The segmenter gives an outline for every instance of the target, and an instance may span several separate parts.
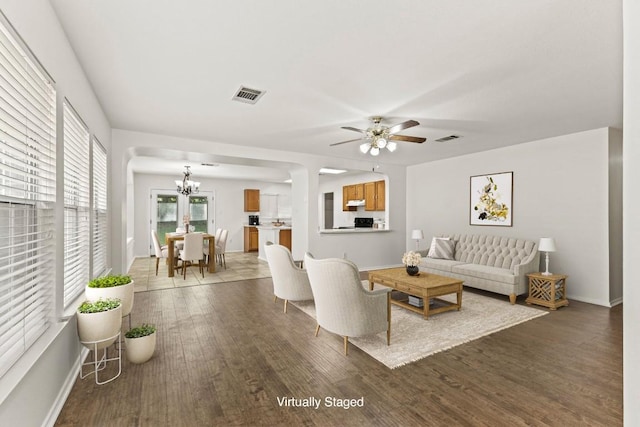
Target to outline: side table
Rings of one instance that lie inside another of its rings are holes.
[[[569,302],[566,298],[566,280],[568,276],[557,274],[545,275],[541,273],[533,273],[526,275],[529,279],[529,295],[525,302],[528,304],[534,304],[544,306],[556,311],[557,307],[568,306]]]

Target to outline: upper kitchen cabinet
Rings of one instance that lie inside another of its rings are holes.
[[[343,186],[343,211],[355,211],[357,207],[355,206],[348,206],[348,201],[361,200],[365,200],[365,184],[363,183],[350,185]]]
[[[385,211],[385,183],[384,179],[379,181],[364,183],[364,188],[365,210],[368,211]]]
[[[260,212],[260,189],[244,189],[244,212]]]

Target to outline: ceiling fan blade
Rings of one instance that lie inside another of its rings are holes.
[[[397,141],[411,142],[418,143],[422,143],[426,141],[426,138],[401,135],[390,135],[388,140]]]
[[[361,133],[366,134],[367,131],[365,130],[352,127],[346,126],[348,127],[340,127],[343,129],[354,131]]]
[[[389,133],[392,134],[399,132],[405,129],[419,125],[419,122],[418,122],[414,120],[408,120],[406,121],[389,127]]]
[[[359,138],[357,139],[349,140],[336,143],[330,144],[330,146],[334,146],[343,144],[358,141],[362,141],[363,139],[364,138]]]

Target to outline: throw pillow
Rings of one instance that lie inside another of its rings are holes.
[[[432,254],[434,254],[436,244],[436,240],[440,239],[443,240],[450,240],[450,238],[448,237],[433,237],[432,240],[427,257],[433,257]]]
[[[437,239],[436,242],[434,252],[432,255],[430,254],[431,258],[452,260],[454,259],[455,241],[441,239]]]

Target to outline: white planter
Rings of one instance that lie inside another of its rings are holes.
[[[85,287],[85,296],[87,300],[92,301],[111,299],[117,298],[121,301],[122,313],[122,317],[129,315],[133,307],[134,295],[134,281],[132,280],[129,284],[105,288],[92,288],[88,286]]]
[[[156,332],[143,337],[135,338],[125,338],[126,350],[125,355],[126,353],[127,358],[131,363],[138,364],[146,362],[152,357],[155,350],[156,342]]]
[[[120,330],[122,321],[122,304],[118,308],[103,312],[95,313],[81,313],[77,310],[77,325],[79,338],[83,345],[91,350],[99,350],[107,347],[115,341]],[[97,342],[97,347],[92,344]]]

